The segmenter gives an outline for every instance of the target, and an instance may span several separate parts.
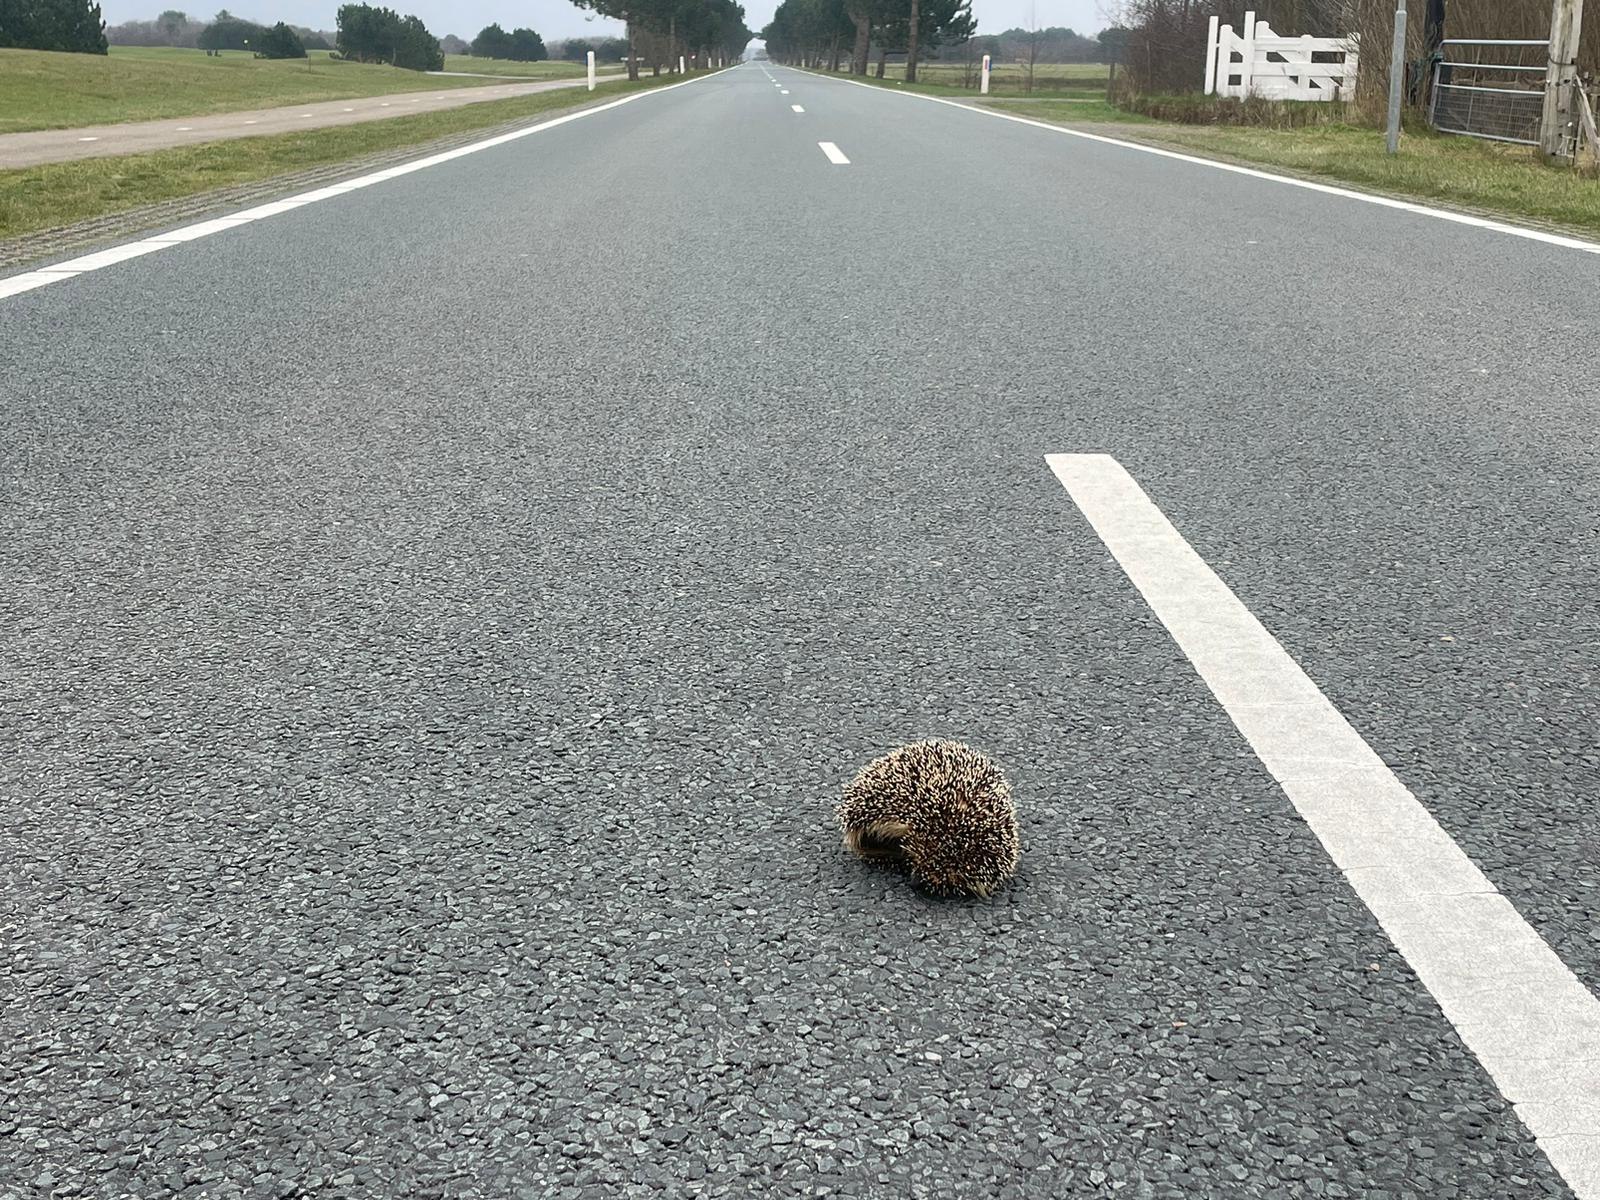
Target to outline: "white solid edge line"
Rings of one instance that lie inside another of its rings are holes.
[[[836,165],[847,165],[851,162],[833,142],[822,141],[817,144],[832,164]]]
[[[1013,122],[1068,136],[1222,171],[1358,201],[1405,212],[1593,254],[1600,254],[1600,242],[1547,232],[1366,192],[1311,181],[1093,133],[985,108],[945,98],[887,88],[828,75],[818,75],[833,82],[866,88],[874,92],[942,104],[984,116]]]
[[[9,277],[0,277],[0,300],[130,259],[273,216],[503,144],[648,97],[710,79],[719,71],[713,71],[678,82],[626,95],[608,102],[571,112],[540,123],[369,174],[220,217],[208,219]]]
[[[1051,454],[1046,462],[1325,849],[1580,1200],[1600,1200],[1600,1002],[1535,932],[1351,726],[1289,654],[1202,559],[1116,459],[1107,454]]]

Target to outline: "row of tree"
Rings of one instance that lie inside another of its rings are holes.
[[[942,45],[967,43],[977,28],[969,0],[782,0],[771,23],[761,32],[770,58],[838,70],[845,46],[850,46],[850,73],[866,75],[872,46],[879,47],[879,76],[888,53],[905,53],[907,81],[915,81],[918,63]]]
[[[0,48],[17,48],[64,52],[107,54],[108,45],[100,4],[87,0],[0,0]]]
[[[402,68],[423,71],[444,69],[444,55],[439,40],[432,35],[421,20],[413,15],[402,16],[391,9],[364,4],[348,3],[338,8],[336,48],[342,57],[357,62],[386,63]]]
[[[273,59],[307,58],[306,46],[297,32],[281,21],[269,27],[234,16],[225,9],[199,31],[195,43],[198,48],[209,51],[235,50],[253,52],[257,57]]]
[[[995,35],[973,37],[972,51],[977,55],[990,54],[994,63],[1012,63],[1033,61],[1043,63],[1107,62],[1102,40],[1081,35],[1069,27],[1049,27],[1033,30],[1016,27]]]
[[[662,63],[672,64],[679,56],[703,65],[718,59],[739,59],[753,35],[744,20],[744,8],[733,0],[574,0],[579,6],[627,23],[629,51],[627,57],[629,79],[637,79],[641,53],[658,71]]]
[[[612,62],[625,60],[628,55],[628,42],[626,38],[589,39],[580,37],[549,42],[550,58],[576,62],[585,62],[588,51],[593,51],[600,62]]]
[[[151,21],[132,20],[106,28],[106,35],[110,44],[122,46],[161,46],[181,48],[224,49],[244,49],[243,45],[219,44],[219,39],[230,42],[249,38],[249,49],[256,50],[261,37],[277,29],[235,18],[226,10],[222,10],[210,21],[192,17],[180,10],[167,10]],[[331,36],[305,27],[284,25],[298,40],[302,49],[333,50]],[[223,33],[206,34],[212,26],[235,21],[258,32],[251,33],[234,30],[225,37]]]
[[[470,44],[469,51],[472,56],[523,62],[541,61],[549,56],[541,36],[529,28],[518,28],[508,33],[497,22],[482,29]]]

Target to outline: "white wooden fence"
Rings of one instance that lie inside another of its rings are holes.
[[[1252,95],[1275,100],[1328,100],[1348,98],[1354,91],[1358,62],[1356,35],[1343,38],[1285,37],[1276,33],[1252,11],[1245,14],[1243,34],[1235,34],[1231,25],[1220,25],[1216,15],[1210,21],[1204,93],[1240,98]]]

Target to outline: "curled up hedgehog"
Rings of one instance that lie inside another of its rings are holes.
[[[964,744],[950,741],[925,741],[903,746],[870,762],[846,788],[838,808],[845,846],[867,862],[902,864],[920,886],[937,895],[972,894],[986,898],[1013,876],[1019,854],[1019,838],[1009,783],[994,762]]]

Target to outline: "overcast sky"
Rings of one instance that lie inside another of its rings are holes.
[[[621,25],[591,15],[564,0],[375,0],[401,12],[418,14],[436,36],[451,33],[470,39],[483,26],[496,22],[507,28],[529,26],[545,38],[621,34]],[[110,25],[133,19],[150,19],[167,7],[177,7],[198,18],[208,18],[223,5],[237,15],[268,23],[279,20],[319,29],[333,29],[339,0],[204,0],[205,8],[194,8],[195,0],[102,0],[103,15]],[[1065,25],[1089,35],[1109,23],[1104,15],[1116,0],[971,0],[981,33],[996,33],[1015,26],[1027,27],[1032,9],[1040,26]],[[747,24],[757,31],[769,21],[778,0],[744,0]]]

